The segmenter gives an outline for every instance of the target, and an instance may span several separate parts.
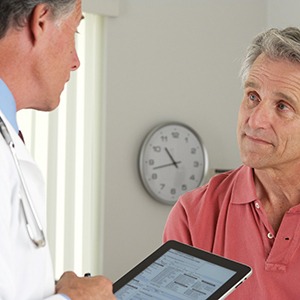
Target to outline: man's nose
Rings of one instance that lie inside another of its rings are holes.
[[[261,101],[252,111],[249,117],[249,121],[248,122],[250,127],[254,129],[263,128],[267,127],[270,124],[272,116],[272,111],[269,106],[267,102]]]

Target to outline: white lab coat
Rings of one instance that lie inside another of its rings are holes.
[[[20,206],[19,194],[22,190],[20,180],[9,148],[0,133],[0,197],[1,201],[0,216],[0,300],[17,300],[66,299],[60,295],[53,295],[55,290],[52,266],[48,245],[42,248],[36,248],[30,239],[26,230],[24,215]],[[46,206],[45,187],[41,173],[39,169],[19,137],[0,110],[0,114],[8,129],[14,142],[16,151],[33,203],[44,230],[46,230]]]

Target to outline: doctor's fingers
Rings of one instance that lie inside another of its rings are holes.
[[[78,277],[75,273],[71,272],[65,272],[57,283],[56,288],[56,293],[64,294],[68,296],[73,300],[92,300],[97,299],[98,300],[104,299],[111,300],[116,299],[112,292],[112,282],[104,276],[84,277]]]

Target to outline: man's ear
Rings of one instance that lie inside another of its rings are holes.
[[[44,32],[47,24],[51,19],[52,13],[48,5],[44,4],[38,4],[33,10],[30,20],[29,26],[33,40],[33,42],[37,41],[41,36]]]

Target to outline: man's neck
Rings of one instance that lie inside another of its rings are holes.
[[[300,178],[295,178],[298,176],[292,176],[289,174],[300,174],[300,169],[297,173],[290,170],[286,173],[279,170],[269,169],[267,170],[254,170],[254,178],[257,196],[260,199],[268,217],[270,223],[275,231],[278,230],[284,215],[290,208],[299,204],[300,204]]]

